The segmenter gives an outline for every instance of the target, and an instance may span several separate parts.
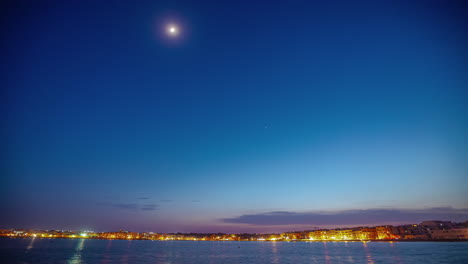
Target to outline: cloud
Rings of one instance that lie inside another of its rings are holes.
[[[138,205],[135,203],[113,203],[115,204],[110,204],[111,206],[116,208],[129,210],[133,210],[137,209]]]
[[[135,203],[97,203],[97,205],[105,206],[109,207],[114,208],[125,210],[134,211],[138,210],[145,211],[153,211],[158,209],[158,205],[156,204],[147,204],[143,205]]]
[[[159,201],[164,202],[166,202],[164,203],[171,202],[173,201],[168,199],[164,199]]]
[[[150,198],[148,197],[139,197],[136,199],[141,200],[147,200]]]
[[[153,211],[158,209],[158,205],[156,204],[145,204],[147,205],[143,205],[140,209],[143,211]]]
[[[277,211],[254,214],[250,214],[242,215],[237,217],[220,219],[224,223],[247,224],[262,226],[271,225],[363,225],[397,223],[417,223],[426,220],[440,220],[463,221],[468,220],[468,209],[457,209],[450,207],[439,207],[437,208],[413,209],[390,209],[386,208],[380,209],[372,209],[332,211],[296,212],[281,211]]]
[[[202,202],[199,200],[193,200],[190,202],[197,203]]]

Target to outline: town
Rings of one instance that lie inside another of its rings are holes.
[[[79,239],[132,240],[176,240],[199,241],[312,241],[420,241],[443,240],[468,240],[468,221],[457,223],[449,221],[434,221],[424,221],[419,224],[403,225],[398,226],[386,225],[371,227],[363,227],[332,229],[323,229],[266,234],[252,234],[244,233],[236,234],[214,233],[161,233],[147,232],[141,233],[125,231],[121,230],[117,232],[71,231],[57,230],[37,230],[15,229],[0,229],[0,237],[21,238],[56,238]]]

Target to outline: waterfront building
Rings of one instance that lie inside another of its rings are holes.
[[[387,226],[379,226],[375,227],[377,235],[377,239],[398,239],[399,237],[397,228],[394,227],[390,225],[385,225]]]
[[[430,231],[430,235],[431,239],[437,239],[435,240],[442,239],[468,239],[468,229],[450,229],[446,230],[432,230]]]
[[[341,240],[354,240],[355,238],[355,237],[354,233],[352,229],[345,229],[341,230],[337,230],[336,233],[336,239]]]

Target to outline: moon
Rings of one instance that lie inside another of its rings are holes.
[[[168,26],[167,24],[166,31],[169,36],[170,36],[174,37],[178,35],[180,30],[178,26],[174,24],[169,24]]]

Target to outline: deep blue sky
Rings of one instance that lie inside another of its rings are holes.
[[[468,128],[466,7],[459,1],[136,1],[7,1],[1,6],[1,124],[2,182],[0,186],[0,228],[128,229],[138,231],[277,231],[318,226],[399,223],[433,219],[468,220],[467,142]],[[181,32],[177,37],[166,36],[165,27],[169,22],[179,25]]]

